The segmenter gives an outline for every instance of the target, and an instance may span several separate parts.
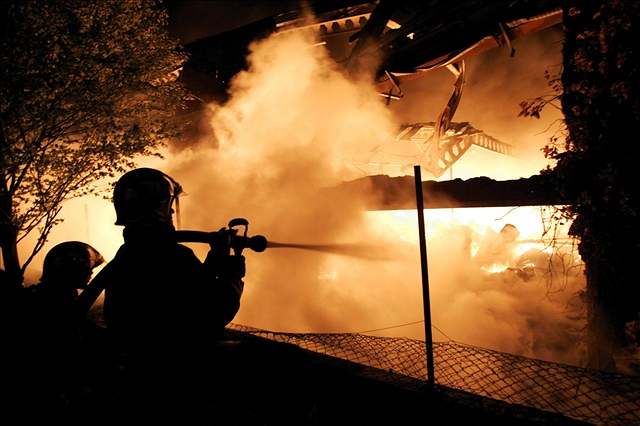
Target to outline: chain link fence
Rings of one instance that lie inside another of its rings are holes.
[[[640,424],[640,379],[636,377],[602,372],[528,358],[450,341],[434,343],[435,380],[437,384],[510,403],[520,404],[597,424]],[[405,338],[378,337],[360,334],[342,333],[337,334],[272,332],[239,325],[230,325],[231,330],[244,332],[279,342],[292,344],[308,350],[426,381],[425,345],[422,341]]]

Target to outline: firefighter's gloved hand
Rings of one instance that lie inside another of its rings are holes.
[[[228,254],[222,255],[217,252],[211,251],[207,257],[206,263],[208,267],[212,269],[217,277],[222,279],[241,280],[245,275],[246,271],[245,260],[245,256],[226,255]]]
[[[222,256],[229,255],[231,250],[233,233],[228,230],[228,229],[224,227],[212,234],[212,238],[209,244],[212,251],[218,256]]]

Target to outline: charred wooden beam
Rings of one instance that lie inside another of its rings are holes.
[[[542,205],[561,205],[567,203],[554,188],[551,176],[543,175],[535,175],[530,177],[513,180],[498,181],[485,177],[474,178],[466,180],[458,179],[447,181],[423,181],[425,208],[498,207]],[[338,186],[337,191],[349,193],[362,193],[371,194],[367,198],[366,207],[370,210],[390,210],[415,209],[415,193],[413,177],[409,176],[399,177],[390,177],[382,175],[377,175],[346,182]]]

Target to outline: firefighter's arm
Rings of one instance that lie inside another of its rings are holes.
[[[204,263],[204,269],[209,281],[214,281],[210,285],[211,299],[216,308],[214,322],[218,325],[224,327],[233,319],[240,307],[240,300],[243,290],[244,284],[242,279],[245,275],[246,269],[244,256],[238,255],[231,255],[229,247],[225,245],[223,241],[217,241],[210,250]]]
[[[93,305],[109,283],[112,270],[114,267],[114,262],[112,261],[105,266],[91,281],[78,297],[76,300],[76,306],[77,312],[80,318],[85,318]]]

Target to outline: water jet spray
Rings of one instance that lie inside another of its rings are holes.
[[[230,221],[227,228],[223,228],[218,231],[206,231],[184,230],[175,231],[176,242],[187,242],[207,243],[214,247],[227,241],[237,255],[241,254],[245,248],[257,252],[262,252],[269,248],[295,249],[328,253],[373,260],[388,260],[392,258],[385,254],[380,254],[382,247],[369,244],[323,244],[289,243],[270,241],[263,235],[247,236],[248,230],[248,221],[243,218],[237,218]],[[237,227],[245,227],[241,232]]]

